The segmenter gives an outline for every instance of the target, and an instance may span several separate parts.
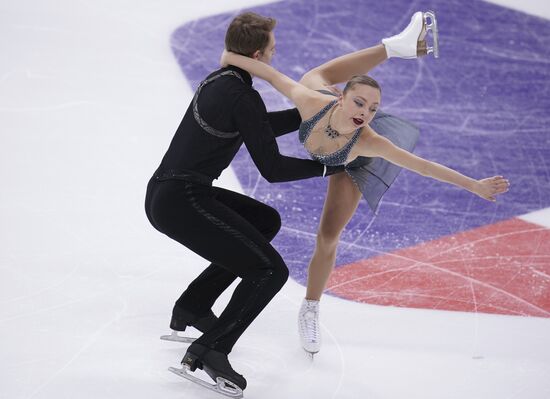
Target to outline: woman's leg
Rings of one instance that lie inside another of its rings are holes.
[[[347,82],[355,75],[366,74],[375,67],[381,64],[388,58],[385,48],[383,44],[374,46],[335,58],[313,69],[305,74],[299,82],[305,86],[315,90],[323,88],[324,86]]]
[[[382,40],[381,44],[335,58],[307,72],[301,79],[300,83],[314,90],[349,81],[353,76],[365,74],[391,57],[406,58],[413,58],[426,55],[430,52],[434,52],[435,57],[438,57],[437,33],[437,26],[434,12],[425,13],[416,12],[412,17],[409,25],[399,34]],[[428,29],[434,33],[434,47],[428,47],[425,39]],[[431,20],[429,25],[426,21],[426,17]]]
[[[349,221],[354,213],[361,197],[361,193],[347,174],[341,173],[330,177],[328,189],[317,237],[317,241],[315,251],[309,266],[306,298],[304,299],[298,314],[298,325],[301,344],[305,351],[311,354],[317,353],[320,349],[321,341],[319,322],[319,301],[335,263],[336,250],[341,232]]]
[[[317,236],[317,241],[314,253],[309,266],[306,299],[313,300],[320,300],[326,284],[334,266],[337,247],[341,233],[353,215],[357,207],[361,197],[361,193],[350,177],[345,173],[341,173],[330,176],[327,193]]]

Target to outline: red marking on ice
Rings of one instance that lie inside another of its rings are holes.
[[[340,267],[333,272],[328,285],[330,292],[340,297],[365,303],[405,307],[477,312],[512,315],[550,317],[550,229],[517,219],[516,218],[464,232]]]

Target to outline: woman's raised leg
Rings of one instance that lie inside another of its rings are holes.
[[[427,12],[417,12],[412,16],[410,24],[399,34],[382,40],[381,44],[344,55],[331,60],[307,72],[299,82],[310,89],[317,90],[329,86],[349,81],[353,76],[365,74],[391,57],[406,58],[414,58],[432,53],[436,58],[439,56],[438,47],[437,24],[434,11]],[[433,40],[433,47],[427,47],[426,36],[428,31],[432,32]]]
[[[385,61],[388,57],[383,43],[378,45],[347,54],[331,60],[307,72],[299,82],[309,88],[315,90],[321,89],[327,86],[346,82],[356,75],[366,74],[371,70]]]

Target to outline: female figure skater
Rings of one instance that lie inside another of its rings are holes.
[[[496,196],[509,190],[509,182],[500,175],[477,180],[463,175],[447,167],[411,154],[418,136],[418,130],[411,124],[399,118],[378,111],[381,99],[381,88],[375,80],[364,74],[390,57],[413,58],[433,52],[434,57],[438,57],[436,22],[434,12],[416,12],[406,29],[398,35],[382,40],[382,44],[339,57],[309,71],[297,82],[268,65],[230,52],[224,52],[220,63],[237,66],[268,82],[281,93],[294,102],[302,118],[299,133],[300,141],[313,158],[327,165],[344,165],[347,173],[335,174],[330,177],[327,194],[317,235],[315,251],[309,266],[307,292],[299,312],[298,321],[301,342],[304,349],[312,355],[320,350],[319,316],[319,301],[335,263],[336,250],[341,232],[354,214],[362,194],[374,211],[382,196],[402,168],[406,168],[422,175],[461,187],[489,201],[496,201]],[[341,95],[336,98],[330,93],[319,89],[348,81]],[[427,46],[425,36],[430,29],[433,34],[433,48]]]

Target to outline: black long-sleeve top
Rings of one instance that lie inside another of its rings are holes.
[[[254,162],[262,176],[269,182],[279,182],[297,180],[323,175],[323,165],[313,160],[300,159],[281,155],[275,137],[297,130],[301,121],[299,113],[296,109],[268,113],[264,103],[259,94],[252,86],[252,79],[249,73],[237,67],[230,66],[212,73],[208,78],[228,70],[235,71],[242,77],[243,81],[235,76],[222,76],[205,85],[200,93],[197,101],[199,114],[209,126],[223,132],[240,132],[234,138],[222,138],[209,133],[198,124],[193,113],[193,102],[188,108],[163,159],[159,170],[187,171],[200,174],[212,179],[218,178],[222,171],[227,168],[242,144],[244,142]],[[342,168],[328,168],[328,175],[337,172]]]

